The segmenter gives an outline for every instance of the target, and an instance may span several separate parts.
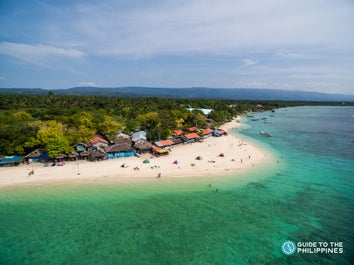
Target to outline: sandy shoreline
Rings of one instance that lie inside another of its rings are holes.
[[[217,137],[210,137],[201,142],[174,146],[168,156],[155,157],[150,154],[145,154],[139,157],[133,157],[113,159],[98,162],[80,161],[66,162],[65,166],[55,167],[45,167],[40,163],[34,163],[30,165],[21,165],[17,167],[10,167],[0,168],[0,189],[8,187],[34,185],[76,182],[88,183],[94,181],[123,180],[144,178],[156,179],[160,173],[161,178],[200,176],[220,176],[242,172],[257,165],[270,162],[271,158],[271,154],[229,133],[227,136]],[[228,132],[239,126],[239,119],[236,119],[221,126],[221,128]],[[142,163],[145,159],[149,159],[150,163],[146,164]],[[196,156],[201,156],[203,160],[196,160]],[[33,168],[34,174],[29,176],[28,174]],[[224,158],[218,155],[223,152]],[[177,160],[177,164],[172,163]],[[121,167],[124,163],[125,167]]]

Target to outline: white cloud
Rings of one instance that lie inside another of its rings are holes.
[[[258,64],[258,61],[253,60],[249,59],[244,59],[242,60],[243,62],[242,68],[248,67],[254,65]]]
[[[171,86],[187,86],[201,83],[206,86],[233,86],[235,80],[240,81],[239,86],[305,89],[309,84],[330,90],[336,85],[352,93],[354,80],[351,71],[354,66],[354,25],[353,20],[354,0],[296,0],[218,0],[179,0],[129,1],[103,0],[96,1],[36,1],[36,5],[30,4],[38,16],[27,10],[28,18],[22,18],[24,28],[18,26],[19,17],[10,16],[11,12],[4,14],[3,21],[9,21],[5,32],[0,32],[0,35],[30,43],[36,42],[40,45],[0,42],[0,54],[11,56],[23,62],[44,66],[58,66],[55,70],[61,68],[64,72],[57,71],[48,77],[63,75],[75,84],[95,75],[100,84],[108,83],[114,86],[117,82],[142,85],[167,84]],[[11,75],[10,71],[0,73],[10,79]],[[10,60],[3,60],[2,65],[6,65]],[[84,86],[93,82],[82,82]],[[117,78],[119,72],[123,78]]]
[[[295,59],[308,59],[312,56],[309,55],[306,55],[302,53],[296,52],[290,52],[279,51],[275,52],[275,55],[282,58]]]
[[[93,53],[121,56],[144,57],[167,54],[178,55],[182,53],[213,54],[240,54],[246,51],[267,51],[282,48],[311,46],[311,47],[331,45],[349,46],[354,43],[354,38],[349,34],[354,28],[351,18],[351,11],[354,11],[354,7],[345,1],[335,2],[328,0],[313,0],[310,4],[308,0],[290,1],[266,0],[262,1],[254,0],[246,1],[236,0],[204,1],[200,0],[190,1],[164,1],[121,8],[122,3],[111,1],[103,1],[103,3],[92,5],[77,5],[66,11],[71,14],[71,20],[59,19],[46,24],[46,33],[55,44],[59,41],[61,45],[75,45],[86,48]],[[297,56],[295,52],[282,55],[289,56]]]
[[[17,43],[7,42],[0,42],[0,54],[7,55],[28,63],[45,66],[49,61],[53,61],[54,57],[58,58],[62,57],[69,58],[79,58],[85,55],[80,51],[72,49],[66,49],[45,45],[40,44],[36,45]]]

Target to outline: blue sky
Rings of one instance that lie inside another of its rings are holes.
[[[160,0],[145,1],[141,0],[60,1],[48,0],[0,0],[0,87],[21,87],[66,88],[77,86],[101,86],[108,87],[131,86],[176,87],[192,87],[196,86],[234,88],[268,88],[313,91],[332,93],[354,94],[354,1],[350,0],[217,0]]]

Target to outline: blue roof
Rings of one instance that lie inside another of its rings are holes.
[[[1,161],[0,159],[0,163],[5,163],[14,162],[18,162],[20,161],[22,157],[20,156],[5,156]]]

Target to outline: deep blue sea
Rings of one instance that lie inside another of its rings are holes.
[[[254,142],[273,153],[275,161],[270,165],[256,167],[246,174],[224,177],[150,181],[128,184],[67,185],[28,187],[0,190],[0,264],[89,264],[224,264],[353,264],[354,253],[354,107],[296,107],[279,109],[272,112],[254,113],[255,117],[267,119],[254,121],[249,117],[243,118],[242,127],[235,133],[239,136]],[[296,253],[288,256],[282,252],[281,245],[289,239],[296,244],[300,242],[339,242],[343,253]],[[260,131],[267,131],[272,137],[259,136]]]

